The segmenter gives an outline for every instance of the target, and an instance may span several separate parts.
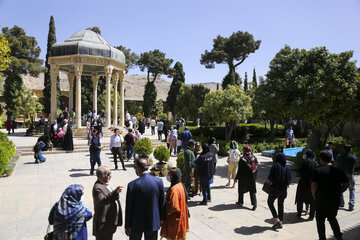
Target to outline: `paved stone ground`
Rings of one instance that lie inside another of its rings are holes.
[[[18,162],[13,175],[9,177],[0,178],[0,239],[10,240],[15,239],[43,239],[47,226],[47,219],[50,208],[60,197],[65,188],[71,184],[81,184],[85,187],[84,201],[92,211],[93,205],[91,190],[97,177],[89,175],[89,153],[70,153],[46,155],[47,161],[42,164],[35,164],[32,156],[21,157]],[[190,222],[190,231],[187,236],[189,240],[206,239],[222,240],[229,239],[317,239],[316,222],[303,220],[299,222],[296,217],[296,207],[294,203],[297,179],[295,176],[288,192],[288,197],[285,202],[284,228],[278,231],[273,231],[271,215],[266,203],[267,195],[261,191],[262,184],[266,178],[271,164],[271,159],[257,155],[260,163],[257,183],[258,195],[258,207],[256,211],[251,211],[250,199],[247,193],[245,197],[245,204],[243,209],[234,204],[237,200],[237,188],[225,188],[227,171],[226,158],[220,158],[212,190],[212,202],[205,206],[196,206],[203,197],[197,196],[191,199],[189,206],[191,215]],[[338,216],[341,228],[344,232],[344,239],[359,239],[360,227],[360,214],[359,187],[360,177],[356,175],[356,206],[354,212],[349,212],[345,209],[340,209]],[[132,162],[126,162],[127,171],[114,170],[110,184],[114,189],[118,184],[125,187],[119,197],[124,211],[127,182],[136,178]],[[31,137],[22,137],[20,133],[9,137],[19,146],[32,146],[36,139]],[[101,155],[102,163],[113,168],[112,156],[109,151],[102,151]],[[119,227],[113,239],[126,239],[123,227]],[[89,239],[94,239],[91,234],[92,230],[92,221],[88,221],[88,228]],[[330,227],[326,222],[327,236],[332,235]],[[153,138],[147,129],[145,136]],[[169,183],[163,178],[165,187],[169,187]],[[172,156],[171,160],[174,164],[176,158]],[[75,139],[75,142],[82,142],[82,139]],[[105,138],[102,143],[109,142]],[[344,196],[348,199],[348,191]]]

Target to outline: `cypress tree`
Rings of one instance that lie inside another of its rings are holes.
[[[173,80],[170,87],[166,101],[168,111],[172,112],[173,116],[175,116],[175,107],[177,103],[176,98],[179,92],[180,88],[185,82],[185,74],[183,70],[183,66],[180,62],[176,62],[175,67],[174,65]]]
[[[43,97],[43,101],[44,109],[45,113],[49,114],[51,110],[50,107],[51,103],[50,98],[51,100],[51,89],[50,70],[50,66],[48,62],[48,59],[51,55],[51,46],[56,43],[56,39],[55,24],[53,16],[50,17],[47,45],[47,50],[45,62],[45,66],[47,70],[44,75],[44,82]],[[61,95],[60,84],[60,80],[58,76],[57,81],[57,106],[62,108],[60,99]]]
[[[155,86],[154,81],[150,81],[146,83],[143,98],[144,100],[143,105],[143,109],[145,117],[149,117],[153,114],[154,114],[156,98],[157,98],[157,91]]]
[[[253,88],[257,88],[257,78],[255,68],[253,70],[253,77],[252,86]]]
[[[247,72],[245,72],[244,85],[244,92],[247,92],[248,88],[248,81]]]
[[[222,84],[222,88],[225,89],[229,85],[236,85],[240,86],[242,84],[242,80],[239,74],[235,71],[229,71],[229,72],[223,79]]]

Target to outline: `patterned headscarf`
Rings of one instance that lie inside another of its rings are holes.
[[[242,157],[246,162],[249,166],[252,172],[255,173],[257,171],[258,163],[257,159],[253,154],[252,150],[250,146],[244,146],[243,149],[243,157]]]
[[[82,227],[84,223],[85,219],[87,215],[86,207],[81,201],[81,197],[83,193],[83,185],[74,184],[66,188],[57,204],[57,208],[55,211],[54,231],[54,235],[60,234],[65,232],[69,239],[75,239]]]

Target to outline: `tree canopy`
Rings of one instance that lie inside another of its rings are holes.
[[[181,87],[177,96],[177,103],[175,109],[176,113],[181,116],[189,119],[194,120],[197,118],[201,107],[203,106],[205,95],[210,92],[210,90],[202,85],[201,84],[197,85],[187,85],[183,84]]]
[[[257,78],[255,68],[253,70],[253,77],[252,84],[252,88],[257,88]]]
[[[13,105],[17,106],[13,116],[17,117],[21,115],[23,116],[25,121],[26,116],[27,117],[33,117],[34,113],[39,113],[43,111],[43,105],[39,102],[38,98],[32,96],[32,93],[30,89],[28,89],[24,86],[23,85],[20,89],[16,89],[14,93],[14,98],[12,99]]]
[[[219,124],[226,123],[226,140],[230,140],[233,128],[237,121],[246,120],[252,115],[251,98],[244,93],[240,86],[229,85],[224,91],[219,90],[209,93],[205,97],[204,104],[201,109],[206,115],[210,117],[210,121]]]
[[[156,88],[154,83],[158,76],[162,74],[167,74],[167,75],[171,74],[172,70],[170,66],[174,60],[166,58],[164,53],[157,49],[147,52],[142,53],[140,56],[138,63],[137,63],[141,71],[147,70],[147,84],[145,85],[145,89],[143,97],[144,101],[143,105],[143,109],[145,117],[149,117],[150,115],[154,113],[155,103],[157,97],[157,93]],[[151,73],[152,78],[153,79],[149,78]]]
[[[176,112],[175,113],[175,108],[177,104],[177,96],[179,92],[182,85],[183,84],[185,83],[185,74],[183,70],[183,66],[180,62],[176,62],[174,67],[173,70],[173,80],[170,87],[166,101],[167,107],[170,112],[172,112],[173,116],[175,116]]]
[[[121,45],[116,47],[114,48],[116,48],[124,53],[125,57],[126,65],[127,65],[125,70],[127,74],[129,70],[133,68],[137,65],[137,61],[139,60],[139,56],[135,53],[133,51],[132,53],[130,48],[127,48]]]
[[[9,55],[10,57],[10,50],[9,43],[6,39],[3,34],[0,34],[0,71],[4,71],[5,70],[8,68],[11,61]]]
[[[244,62],[250,53],[254,53],[260,47],[261,41],[259,40],[254,40],[253,35],[247,32],[238,31],[233,33],[230,37],[226,38],[219,35],[213,40],[213,48],[210,52],[206,50],[204,54],[201,55],[200,63],[204,65],[207,68],[215,68],[215,64],[227,64],[229,68],[229,74],[230,81],[223,82],[223,86],[224,90],[228,85],[236,85],[236,80],[235,71],[237,66]]]
[[[21,89],[22,85],[22,80],[20,76],[22,74],[29,74],[32,76],[37,77],[43,68],[42,67],[42,61],[39,57],[41,49],[37,44],[37,42],[34,37],[27,36],[23,29],[15,25],[14,27],[10,29],[7,27],[2,28],[2,31],[6,39],[8,40],[10,49],[11,49],[10,56],[11,64],[10,62],[9,66],[3,73],[6,77],[4,87],[4,97],[6,105],[7,115],[11,116],[17,112],[18,105],[14,105],[13,100],[15,96],[15,90]]]
[[[263,86],[259,86],[255,94],[258,102],[258,106],[253,108],[259,109],[268,116],[279,119],[292,119],[303,120],[310,126],[313,135],[310,143],[312,148],[317,148],[322,144],[320,141],[320,127],[327,126],[328,130],[324,132],[324,141],[326,141],[329,130],[345,119],[354,119],[354,111],[353,107],[356,101],[357,93],[359,86],[358,70],[354,61],[350,61],[353,56],[353,51],[344,52],[337,54],[331,53],[324,47],[319,47],[308,50],[292,49],[288,46],[286,46],[278,52],[275,57],[270,63],[270,68]],[[261,95],[266,99],[261,101]],[[262,103],[263,107],[258,107]]]
[[[85,30],[91,30],[96,33],[100,35],[101,35],[101,31],[99,27],[93,26],[95,27],[90,27]]]

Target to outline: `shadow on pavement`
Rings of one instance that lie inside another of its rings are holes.
[[[343,239],[350,240],[358,240],[360,235],[360,223],[358,223],[358,224],[352,227],[342,231],[343,235]],[[328,239],[334,240],[336,238],[332,237]]]
[[[291,212],[289,213],[284,213],[283,222],[284,225],[289,224],[296,224],[298,223],[307,221],[308,220],[304,218],[298,219],[297,214],[296,212]],[[264,220],[265,222],[270,224],[274,224],[274,220],[273,218],[269,218]],[[270,209],[269,212],[270,214]]]
[[[35,162],[35,160],[31,162],[22,163],[25,165],[34,164],[39,164]]]
[[[85,171],[89,171],[89,169],[71,169],[67,171],[72,172]]]
[[[248,227],[244,226],[239,228],[234,229],[234,232],[238,234],[245,235],[250,235],[262,233],[268,230],[272,230],[272,227],[258,226],[254,226]]]
[[[75,173],[68,175],[71,177],[80,177],[91,176],[89,173],[85,174],[86,173]]]
[[[240,206],[234,203],[235,204],[221,204],[210,207],[209,210],[216,211],[223,211],[227,210],[240,209]]]

